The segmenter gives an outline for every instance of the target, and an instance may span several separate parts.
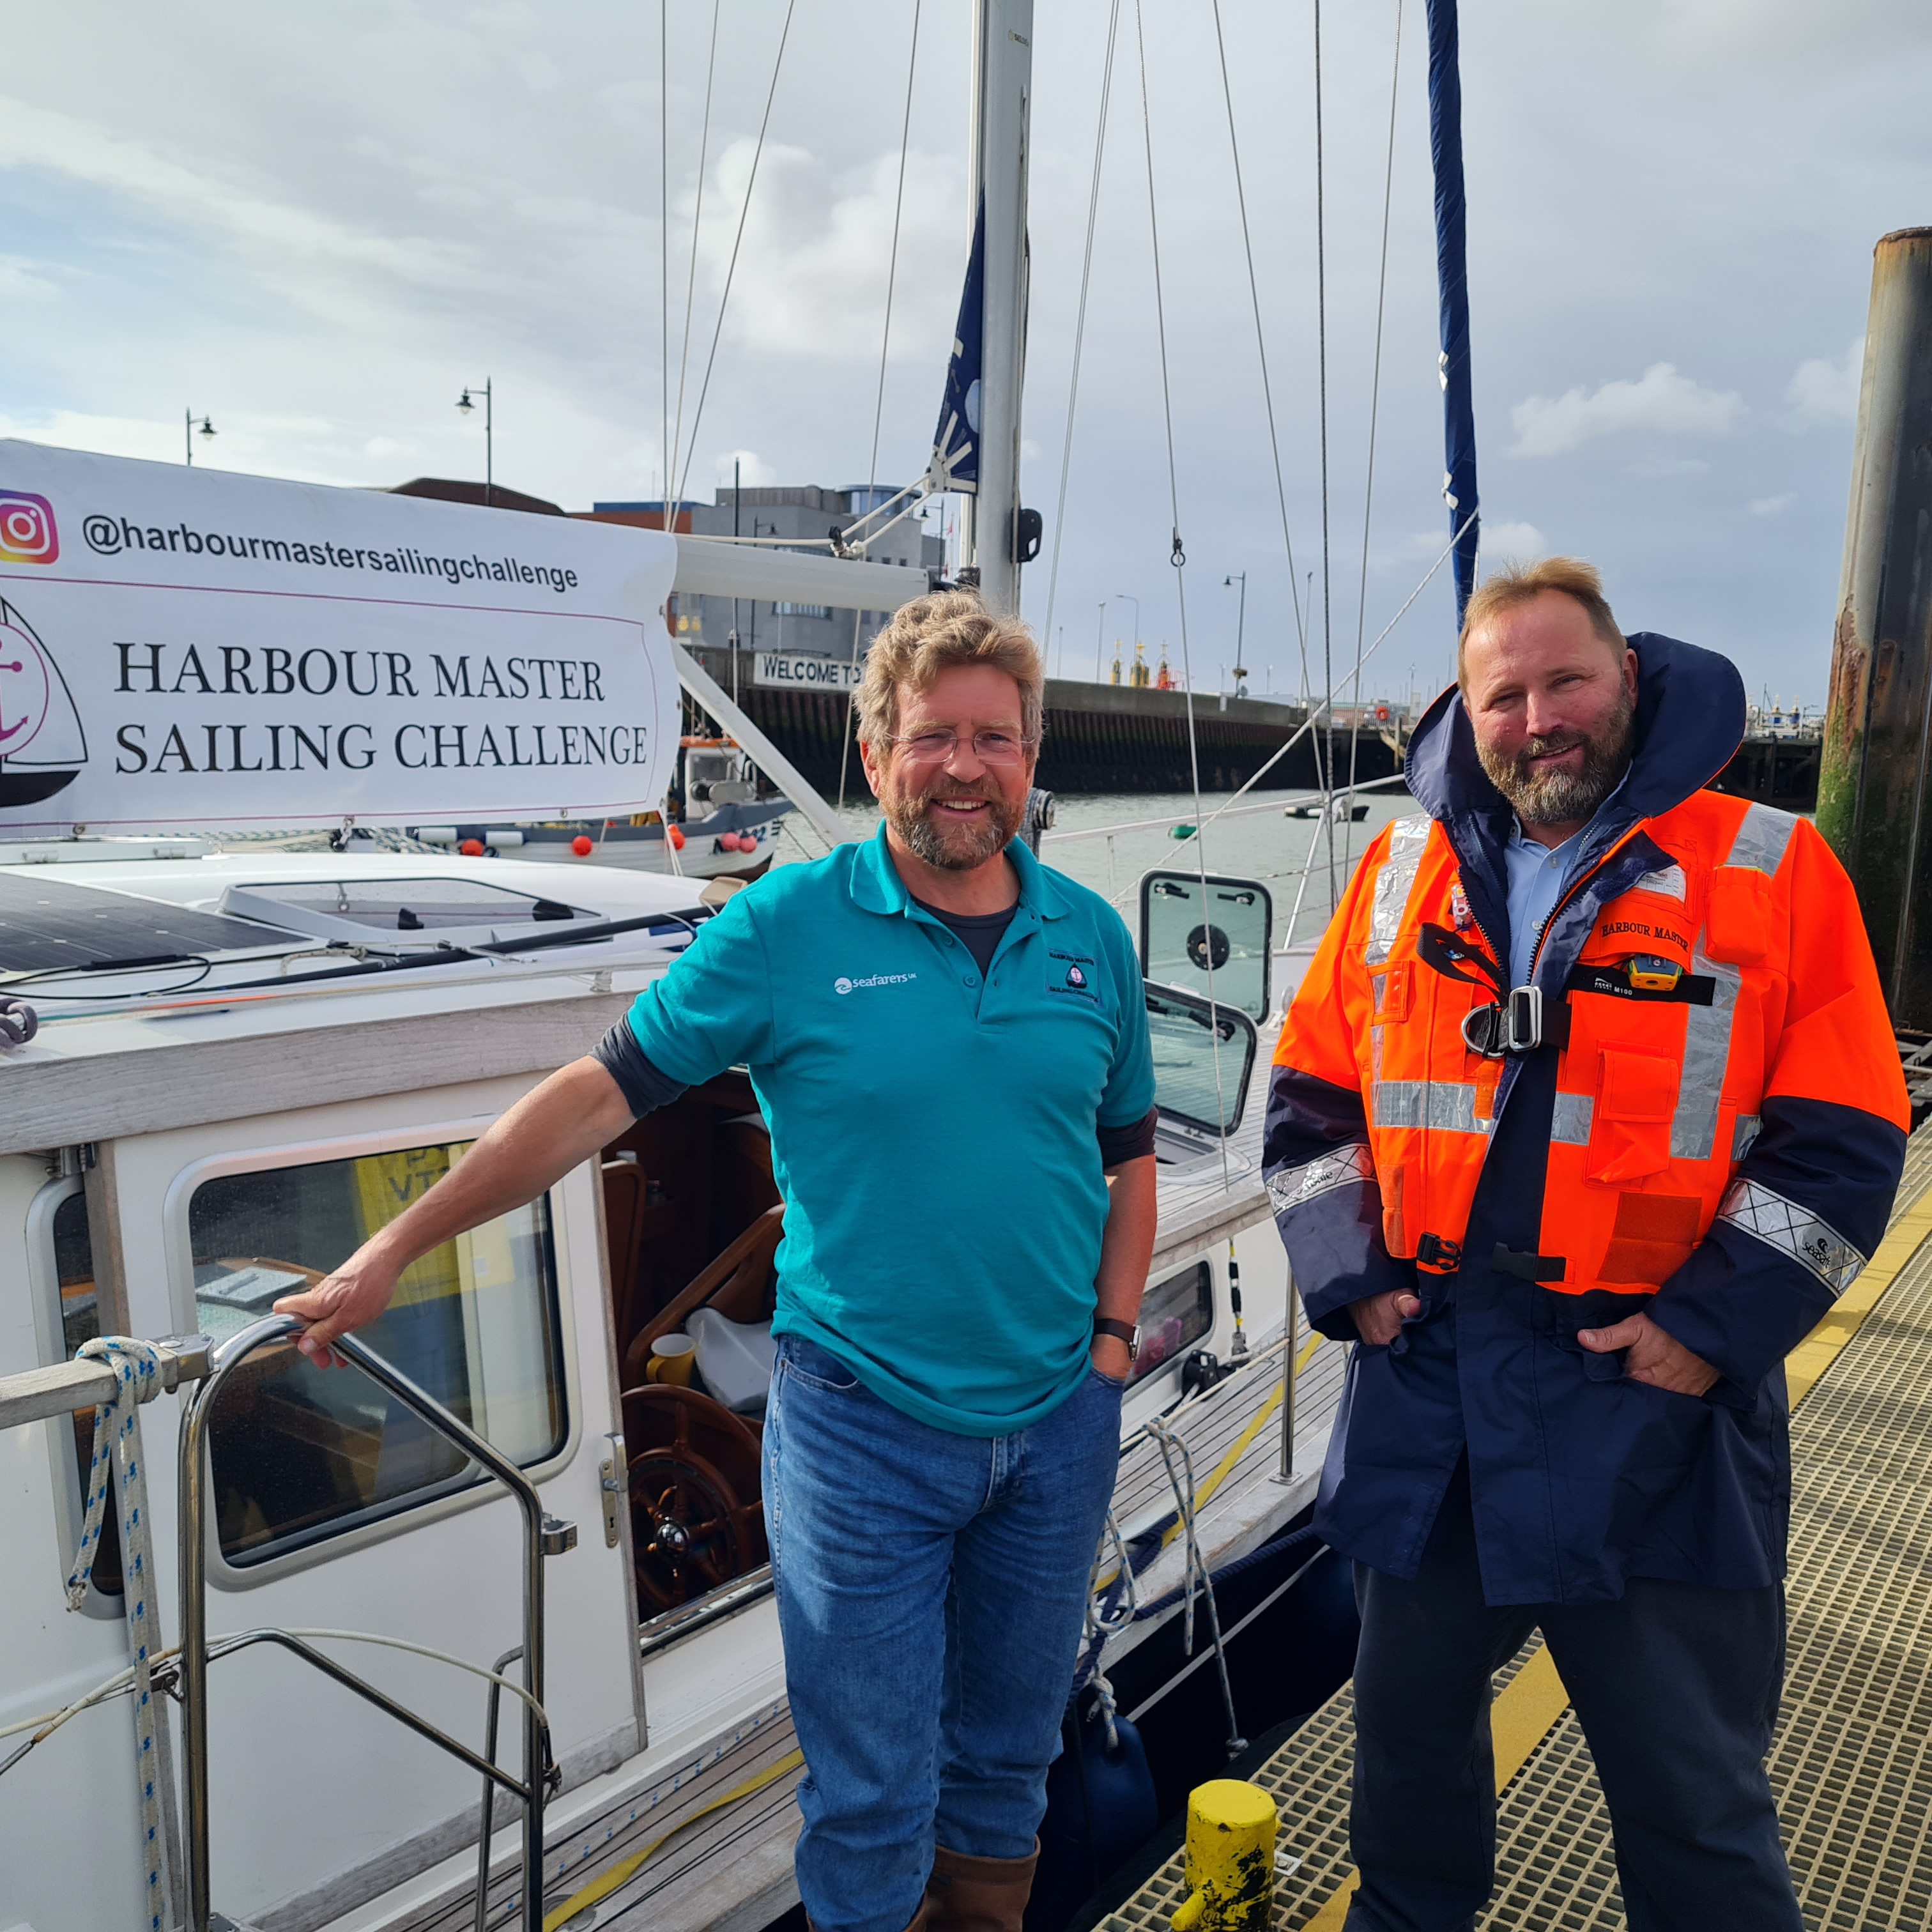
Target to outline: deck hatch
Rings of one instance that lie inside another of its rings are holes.
[[[64,968],[84,969],[116,962],[221,952],[285,942],[299,937],[287,930],[226,915],[194,910],[128,893],[0,872],[0,971],[22,972]]]

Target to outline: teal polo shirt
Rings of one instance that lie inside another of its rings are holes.
[[[1086,1370],[1108,1195],[1096,1130],[1137,1123],[1154,1103],[1154,1078],[1138,961],[1123,920],[1104,898],[1040,864],[1020,842],[1006,848],[1020,882],[1020,902],[984,980],[964,945],[911,898],[892,863],[883,826],[870,843],[845,844],[824,860],[776,870],[734,897],[632,1008],[628,1021],[642,1051],[667,1076],[693,1086],[746,1064],[771,1133],[776,1180],[786,1203],[774,1333],[803,1335],[838,1357],[878,1396],[914,1418],[953,1432],[991,1437],[1030,1426],[1072,1393]]]

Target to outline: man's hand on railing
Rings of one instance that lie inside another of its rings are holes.
[[[340,1336],[374,1321],[387,1309],[404,1264],[382,1252],[382,1237],[376,1237],[312,1289],[279,1298],[272,1304],[274,1313],[298,1316],[309,1322],[309,1328],[296,1338],[296,1347],[317,1366],[340,1366],[342,1359],[328,1346]]]

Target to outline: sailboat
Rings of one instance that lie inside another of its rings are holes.
[[[225,850],[200,802],[194,828],[131,811],[110,836],[59,818],[58,772],[106,782],[78,705],[20,611],[35,566],[0,562],[0,998],[36,1009],[38,1030],[0,1056],[0,1430],[15,1478],[0,1490],[10,1640],[0,1676],[0,1919],[41,1932],[140,1925],[263,1932],[438,1932],[455,1926],[759,1927],[795,1903],[791,1732],[757,1481],[774,1254],[784,1210],[748,1076],[741,1069],[638,1124],[518,1214],[447,1245],[412,1270],[395,1306],[327,1375],[308,1366],[271,1311],[461,1160],[496,1114],[554,1069],[586,1051],[718,902],[682,878],[532,860],[514,866],[452,850]],[[1156,1041],[1160,1231],[1043,1869],[1076,1900],[1159,1816],[1141,1736],[1172,1738],[1168,1780],[1246,1743],[1230,1656],[1244,1629],[1316,1588],[1302,1525],[1338,1395],[1343,1353],[1301,1333],[1260,1168],[1261,1085],[1286,988],[1266,884],[1192,869],[1150,872],[1137,907],[1146,1000]],[[1038,544],[1038,520],[1022,505],[1019,398],[1024,297],[1030,0],[976,0],[974,169],[976,214],[962,317],[926,488],[970,488],[966,581],[1016,608],[1019,572]],[[868,560],[754,551],[674,534],[598,532],[667,590],[891,610],[927,587],[924,574]],[[829,844],[850,836],[838,816],[690,656],[647,620],[640,647]],[[298,803],[305,821],[460,826],[474,808],[446,776],[401,816],[371,810],[355,771],[310,773]],[[456,505],[314,502],[385,519],[396,554],[427,526],[482,556],[504,540],[504,518]],[[1346,1604],[1270,1659],[1282,1694],[1311,1708],[1346,1666]],[[193,520],[177,491],[226,486],[114,466],[116,488],[158,493],[154,528]],[[116,1506],[87,1534],[111,1448],[122,1472]],[[1459,539],[1474,532],[1473,468],[1456,474]],[[602,815],[658,805],[658,796],[599,794]],[[140,1480],[138,1547],[115,1532]],[[694,1360],[688,1381],[650,1372],[674,1352]],[[0,444],[22,476],[50,453]]]

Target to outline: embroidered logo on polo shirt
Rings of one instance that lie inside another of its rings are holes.
[[[1087,984],[1086,976],[1078,964],[1072,964],[1069,967],[1066,975],[1067,985],[1077,988],[1084,988]]]
[[[907,983],[916,980],[914,974],[875,974],[856,979],[842,976],[834,980],[833,991],[842,997],[856,990]]]

